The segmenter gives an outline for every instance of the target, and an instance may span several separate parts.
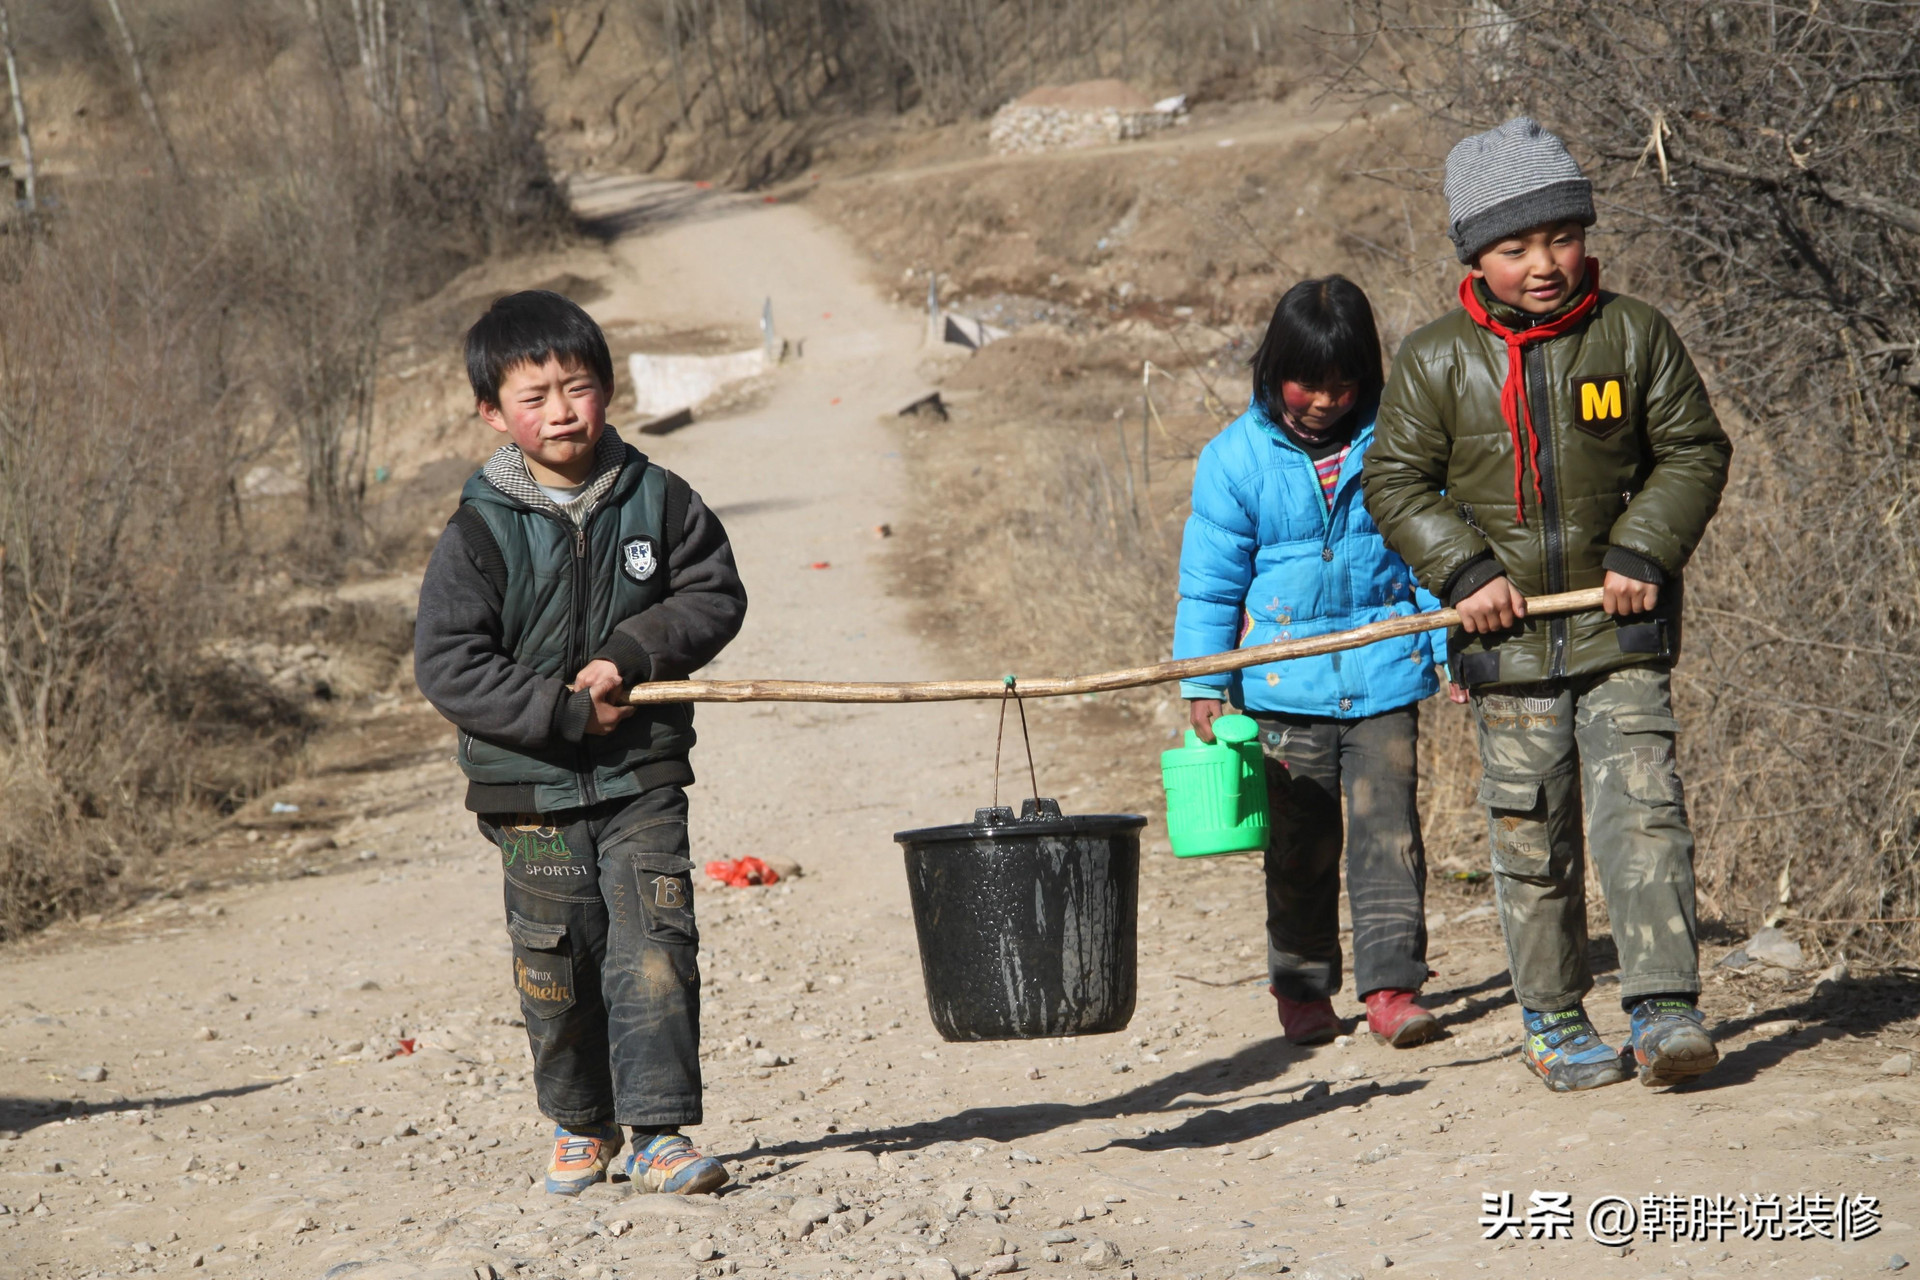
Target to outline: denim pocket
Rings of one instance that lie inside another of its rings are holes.
[[[694,914],[691,860],[668,853],[636,853],[631,855],[636,874],[639,901],[645,914],[647,936],[653,940],[674,945],[698,945],[698,934]]]
[[[512,942],[515,985],[520,994],[523,1010],[530,1019],[550,1020],[571,1009],[576,1000],[572,958],[565,925],[534,921],[510,911],[508,929]]]

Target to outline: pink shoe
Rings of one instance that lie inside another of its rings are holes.
[[[1435,1038],[1440,1033],[1440,1026],[1434,1015],[1416,1002],[1416,992],[1398,989],[1379,989],[1364,996],[1368,1026],[1375,1039],[1397,1048],[1407,1048]]]
[[[1328,1043],[1342,1032],[1342,1024],[1329,999],[1295,1001],[1270,988],[1270,992],[1276,1000],[1283,1032],[1289,1043],[1299,1046],[1310,1046]]]

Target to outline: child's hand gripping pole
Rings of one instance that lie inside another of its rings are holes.
[[[1019,692],[1022,698],[1058,697],[1167,683],[1270,663],[1352,649],[1383,640],[1459,625],[1460,615],[1453,608],[1390,618],[1346,631],[1234,650],[1226,653],[1077,677],[1020,679]],[[629,697],[635,705],[678,702],[751,702],[894,703],[1000,699],[1007,694],[1005,679],[885,683],[763,680],[658,682],[636,686]],[[1528,617],[1549,617],[1589,611],[1603,606],[1603,588],[1530,597],[1526,604]]]

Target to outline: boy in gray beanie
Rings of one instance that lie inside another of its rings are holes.
[[[1586,230],[1595,220],[1590,184],[1558,137],[1522,116],[1455,145],[1445,165],[1450,237],[1469,272],[1458,288],[1461,307],[1409,336],[1395,357],[1362,480],[1369,509],[1385,539],[1427,587],[1462,614],[1448,642],[1453,698],[1472,701],[1485,776],[1479,795],[1489,814],[1496,894],[1524,1028],[1523,1060],[1556,1092],[1592,1088],[1622,1080],[1637,1067],[1645,1085],[1672,1085],[1707,1071],[1719,1058],[1699,1012],[1692,839],[1675,762],[1669,671],[1679,651],[1681,572],[1720,502],[1732,451],[1683,343],[1653,306],[1600,289],[1598,262],[1586,256]],[[1584,884],[1587,827],[1618,950],[1628,1037],[1618,1054],[1604,1042],[1582,1006],[1590,987]],[[1537,621],[1527,615],[1528,596],[1602,586],[1605,611]]]

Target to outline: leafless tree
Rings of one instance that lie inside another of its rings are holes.
[[[0,52],[4,53],[17,141],[20,150],[26,207],[30,213],[37,207],[37,177],[29,124],[25,106],[10,18],[4,3],[0,3]]]
[[[140,104],[167,158],[170,167],[176,176],[182,176],[183,170],[171,137],[166,127],[151,89],[139,49],[123,9],[123,0],[105,0],[126,54]]]
[[[1526,110],[1566,136],[1594,176],[1613,286],[1655,298],[1678,318],[1737,436],[1735,485],[1688,581],[1689,659],[1680,668],[1692,808],[1703,839],[1702,885],[1710,905],[1734,915],[1828,922],[1819,935],[1857,950],[1913,942],[1920,903],[1920,532],[1912,494],[1920,487],[1920,123],[1920,4],[1856,0],[1585,0],[1567,4],[1430,4],[1369,0],[1354,4],[1347,84],[1404,97],[1463,132]]]

